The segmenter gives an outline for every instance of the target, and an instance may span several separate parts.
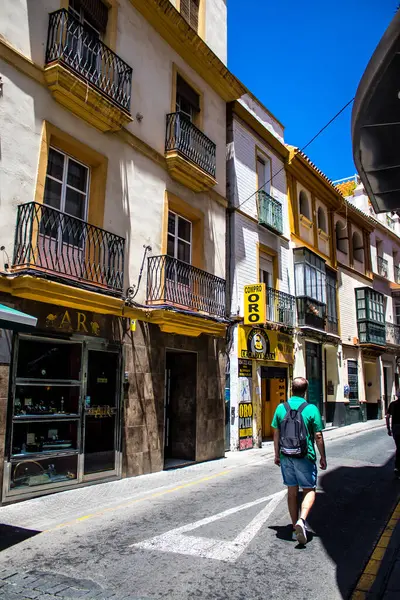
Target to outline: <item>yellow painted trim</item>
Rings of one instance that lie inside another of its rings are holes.
[[[0,290],[11,294],[14,296],[64,306],[81,310],[91,311],[103,314],[111,314],[119,316],[123,314],[124,301],[120,298],[111,297],[107,295],[90,291],[72,286],[29,275],[18,275],[13,277],[0,276]]]
[[[302,239],[294,234],[293,233],[291,237],[292,241],[296,244],[296,247],[304,247],[323,258],[329,266],[333,266],[332,265],[331,257],[330,257],[322,252],[317,248]]]
[[[272,164],[272,160],[271,156],[266,153],[263,149],[256,144],[255,147],[255,162],[256,184],[256,191],[260,189],[260,185],[258,176],[257,167],[257,159],[259,158],[262,160],[267,159],[269,162],[270,172],[269,176],[269,180],[270,188],[274,187],[273,186],[273,177]]]
[[[310,229],[313,227],[313,221],[309,220],[305,215],[301,214],[299,216],[299,220],[302,224]],[[314,234],[314,243],[316,246],[315,241],[315,231]]]
[[[104,222],[105,194],[108,163],[108,159],[82,142],[74,138],[45,120],[42,127],[42,136],[39,154],[39,160],[35,196],[35,202],[43,203],[45,183],[49,150],[50,146],[57,148],[90,167],[90,183],[88,207],[88,222],[99,227],[103,227]]]
[[[187,63],[193,69],[208,83],[221,98],[227,102],[232,101],[242,96],[247,91],[244,85],[234,76],[186,21],[179,12],[169,0],[130,0],[131,3],[160,35]]]
[[[165,191],[164,210],[162,232],[161,248],[164,250],[162,254],[166,254],[167,244],[168,212],[170,210],[178,214],[192,222],[192,265],[200,269],[204,269],[204,213],[181,199],[167,190]]]
[[[217,184],[216,179],[204,171],[199,167],[193,163],[178,151],[177,150],[167,151],[165,155],[167,167],[170,177],[195,192],[207,191]]]
[[[324,231],[323,230],[319,228],[318,231],[318,237],[325,241],[328,241],[330,238],[329,234]]]
[[[400,520],[400,503],[399,501],[396,507],[391,514],[387,522],[384,530],[375,546],[367,564],[356,585],[356,587],[352,595],[351,600],[362,600],[367,598],[367,595],[375,581],[385,555],[388,546],[394,531]]]
[[[0,37],[0,58],[17,69],[17,70],[31,78],[42,85],[45,85],[43,68],[38,65],[28,58],[6,41]]]
[[[198,25],[198,34],[206,43],[206,0],[200,0],[199,10]]]
[[[199,97],[200,110],[195,119],[194,123],[199,129],[203,130],[204,106],[204,92],[194,84],[192,80],[188,77],[184,71],[175,64],[177,63],[172,63],[172,82],[171,91],[172,89],[171,98],[171,112],[174,113],[176,112],[176,104],[177,82],[177,75],[180,75],[181,78],[185,80],[188,85],[196,92]]]
[[[233,104],[233,112],[243,121],[264,141],[274,150],[279,158],[287,159],[289,156],[289,151],[285,145],[277,138],[259,121],[239,102],[235,101]]]
[[[162,332],[197,337],[202,334],[206,334],[218,337],[225,337],[227,324],[217,322],[210,319],[203,319],[199,317],[166,310],[160,310],[154,309],[151,313],[149,321],[159,326]]]
[[[311,209],[312,221],[316,223],[317,224],[316,204],[315,195],[311,193]],[[313,228],[313,232],[314,246],[318,248],[318,235],[317,226],[316,227]],[[301,217],[303,216],[302,214]]]

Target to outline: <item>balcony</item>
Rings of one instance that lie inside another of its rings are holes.
[[[147,282],[147,305],[168,305],[217,317],[225,317],[226,312],[225,305],[225,292],[226,284],[225,280],[186,263],[166,255],[152,257],[148,258]]]
[[[216,183],[216,145],[185,116],[181,113],[171,113],[166,116],[165,156],[167,163],[167,167],[171,177],[196,192],[210,190]]]
[[[282,204],[264,191],[261,190],[257,192],[258,218],[259,224],[280,235],[283,233]]]
[[[381,323],[377,323],[372,321],[358,321],[358,331],[359,343],[362,344],[386,345],[386,329],[385,324]]]
[[[326,304],[320,302],[305,296],[296,298],[297,303],[298,325],[301,327],[310,327],[324,331],[325,331],[326,313]]]
[[[124,256],[125,239],[58,210],[36,202],[18,205],[14,252],[12,268],[14,272],[34,271],[38,275],[46,276],[53,275],[70,283],[85,282],[103,290],[119,295],[123,289]]]
[[[389,269],[388,268],[388,261],[385,259],[379,256],[377,256],[377,273],[383,277],[388,278]]]
[[[267,320],[271,322],[287,326],[288,327],[294,327],[295,323],[295,297],[272,288],[266,287],[266,312]]]
[[[96,37],[91,30],[87,29],[64,8],[49,14],[49,22],[44,73],[47,84],[52,94],[57,101],[77,115],[101,131],[116,131],[132,120],[130,114],[132,70],[126,63]]]
[[[395,324],[386,322],[386,343],[392,345],[400,346],[400,326]]]

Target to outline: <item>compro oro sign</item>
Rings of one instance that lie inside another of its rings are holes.
[[[254,328],[240,325],[238,329],[238,359],[251,359],[267,361],[274,361],[289,364],[293,364],[294,349],[293,344],[293,336],[261,328]]]
[[[246,285],[244,288],[244,324],[252,324],[252,325],[265,323],[266,319],[266,287],[264,283],[258,283],[260,284]]]

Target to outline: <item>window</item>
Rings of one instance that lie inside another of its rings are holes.
[[[337,306],[336,302],[337,296],[336,292],[337,286],[337,280],[336,275],[333,271],[327,270],[326,273],[327,300],[327,320],[337,324]]]
[[[50,147],[48,158],[45,187],[43,199],[44,204],[70,216],[86,221],[88,201],[89,168],[56,149]],[[64,218],[54,211],[44,212],[40,227],[40,233],[45,236],[73,246],[83,246],[83,228],[79,222]]]
[[[273,278],[274,268],[273,257],[266,254],[260,254],[259,260],[260,268],[260,282],[265,283],[267,287],[274,288],[274,282]]]
[[[108,7],[100,0],[69,0],[69,12],[96,36],[105,34],[107,26],[108,16]]]
[[[345,254],[349,253],[348,252],[348,244],[347,225],[341,221],[337,221],[335,226],[336,240],[336,244],[337,250]]]
[[[180,12],[183,17],[196,32],[198,31],[199,12],[199,8],[200,0],[180,0]]]
[[[349,395],[349,399],[350,405],[357,405],[359,401],[358,390],[358,364],[356,360],[348,360],[347,364],[348,366],[348,375]]]
[[[355,290],[356,294],[356,300],[357,320],[366,320],[373,321],[377,323],[385,324],[385,312],[384,295],[369,288],[358,288]]]
[[[168,228],[167,251],[167,255],[187,263],[191,264],[192,244],[192,223],[184,218],[169,210],[168,215]]]
[[[354,232],[352,236],[352,243],[353,259],[359,262],[363,262],[364,260],[364,248],[362,240],[360,233],[356,232]]]
[[[327,233],[327,229],[326,214],[324,209],[320,206],[317,213],[318,227],[323,232]]]
[[[297,297],[307,297],[320,302],[326,305],[326,281],[325,262],[315,254],[304,248],[294,249],[295,287]]]
[[[270,195],[270,186],[271,182],[269,165],[269,161],[263,157],[257,156],[257,162],[256,166],[257,172],[257,189],[265,192]]]
[[[299,197],[299,204],[300,214],[304,216],[309,220],[311,221],[311,217],[310,210],[309,201],[307,195],[304,191],[301,191]]]
[[[394,305],[394,309],[395,323],[396,325],[400,325],[400,303],[396,302]]]
[[[99,0],[69,0],[69,13],[83,25],[84,31],[77,27],[69,26],[67,34],[67,42],[68,54],[75,54],[75,59],[79,64],[84,65],[84,69],[95,84],[96,78],[100,76],[101,66],[101,57],[100,48],[97,41],[102,39],[106,31],[108,16],[108,8]]]
[[[196,91],[177,73],[176,104],[176,112],[181,114],[192,122],[195,122],[200,111],[200,98]]]

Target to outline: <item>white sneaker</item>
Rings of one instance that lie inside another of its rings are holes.
[[[295,530],[293,530],[292,533],[292,539],[291,537],[292,541],[298,542],[297,541],[297,535]]]
[[[297,522],[295,526],[295,530],[296,538],[299,544],[304,545],[306,545],[307,541],[307,534],[305,524],[305,522],[300,518]]]

